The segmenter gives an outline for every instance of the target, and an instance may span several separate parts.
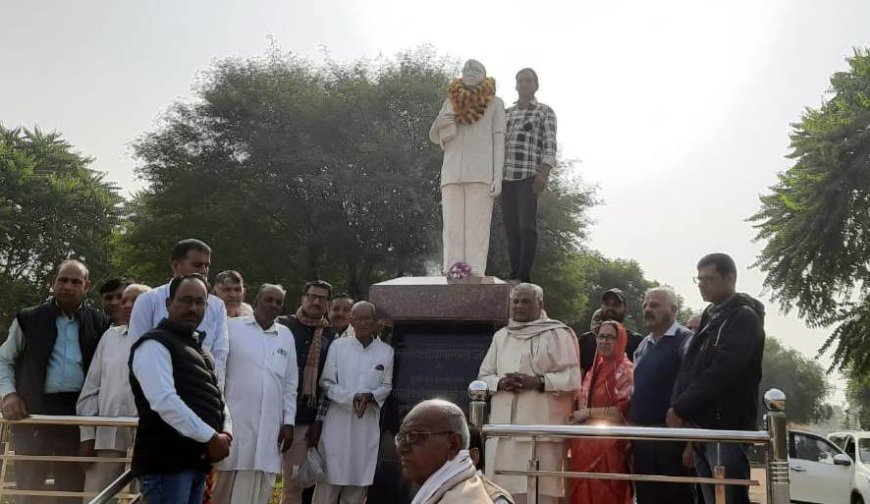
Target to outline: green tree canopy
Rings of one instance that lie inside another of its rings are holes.
[[[870,49],[856,49],[848,60],[849,70],[835,73],[832,77],[828,97],[820,107],[806,109],[799,123],[793,125],[791,140],[793,166],[779,175],[778,181],[761,200],[761,209],[750,218],[758,229],[758,239],[766,242],[757,264],[766,274],[765,285],[785,311],[795,308],[812,327],[835,327],[821,351],[834,346],[834,365],[853,368],[862,374],[870,371],[870,298],[868,294],[870,275]]]
[[[787,395],[787,413],[789,421],[800,424],[812,424],[826,419],[831,413],[831,408],[825,402],[829,387],[824,370],[816,361],[806,358],[795,350],[784,346],[776,337],[768,336],[765,341],[765,346],[762,365],[762,377],[759,387],[759,399],[769,388],[778,388]],[[759,414],[763,414],[764,408],[762,404],[759,408]]]
[[[103,175],[88,168],[91,160],[79,154],[56,132],[45,134],[37,128],[32,131],[20,128],[7,129],[0,125],[0,323],[4,327],[15,312],[44,298],[55,268],[65,258],[81,259],[90,268],[92,281],[99,281],[109,273],[112,233],[119,220],[119,207],[121,200],[114,186],[103,179]]]

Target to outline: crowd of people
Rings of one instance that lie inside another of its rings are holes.
[[[48,302],[19,311],[0,350],[0,389],[3,417],[14,421],[35,414],[139,418],[138,428],[43,425],[13,425],[16,455],[100,457],[95,463],[35,460],[18,460],[15,471],[17,489],[44,490],[51,475],[55,490],[98,492],[122,474],[128,450],[132,448],[132,469],[148,502],[267,503],[279,474],[283,476],[281,503],[362,503],[371,484],[382,444],[380,411],[392,390],[394,350],[380,335],[384,327],[373,304],[355,300],[320,279],[305,283],[295,313],[283,316],[287,292],[280,284],[262,284],[248,306],[243,276],[234,270],[216,274],[214,287],[207,280],[212,250],[198,239],[181,240],[170,252],[171,281],[155,288],[122,279],[107,280],[99,288],[102,310],[84,302],[91,283],[86,265],[71,259],[58,265]],[[692,328],[677,323],[677,295],[669,286],[647,290],[643,302],[645,338],[625,328],[626,299],[619,289],[606,290],[589,332],[577,337],[570,327],[545,315],[543,289],[528,282],[512,287],[509,324],[495,333],[478,375],[490,388],[490,422],[516,424],[596,424],[743,429],[756,429],[757,392],[764,341],[763,308],[758,301],[736,291],[736,266],[728,255],[712,254],[700,259],[697,280],[702,297],[711,304]],[[523,503],[528,499],[527,477],[497,474],[496,470],[526,470],[532,451],[530,438],[481,438],[457,405],[434,397],[415,406],[402,421],[394,442],[405,479],[418,486],[413,503]],[[711,476],[718,455],[729,479],[749,476],[747,455],[738,445],[589,439],[566,442],[553,438],[539,441],[536,451],[541,470]],[[544,477],[538,484],[539,502],[605,503],[713,503],[712,489],[703,484],[699,493],[690,485]],[[295,484],[294,471],[310,461],[310,449],[319,453],[325,474],[312,490]],[[728,487],[728,503],[749,502],[745,487]],[[20,496],[19,502],[46,502],[42,496]]]

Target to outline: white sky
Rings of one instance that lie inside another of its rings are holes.
[[[590,246],[610,256],[637,259],[649,277],[674,286],[693,307],[703,304],[691,279],[697,259],[709,251],[729,252],[739,264],[739,289],[760,296],[762,273],[749,267],[761,249],[751,225],[745,221],[759,206],[758,197],[790,163],[787,159],[789,123],[797,121],[804,106],[818,106],[832,72],[844,69],[852,47],[870,42],[870,2],[854,0],[564,2],[560,1],[438,2],[336,0],[298,1],[161,0],[141,2],[47,0],[38,2],[4,2],[0,9],[0,121],[8,127],[21,125],[59,131],[82,152],[96,158],[95,166],[128,192],[143,186],[134,176],[129,142],[153,127],[161,112],[174,100],[188,98],[198,75],[218,58],[262,56],[272,35],[281,48],[319,61],[325,47],[337,61],[386,55],[430,43],[440,54],[481,60],[496,79],[505,102],[514,101],[513,75],[520,67],[533,66],[541,77],[538,98],[555,108],[559,119],[559,142],[565,156],[583,161],[576,167],[587,183],[597,184],[604,204],[596,208]],[[784,315],[768,303],[767,331],[809,356],[814,356],[828,332],[808,329],[794,314]]]

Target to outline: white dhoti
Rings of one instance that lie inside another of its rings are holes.
[[[485,275],[490,237],[490,229],[493,205],[493,199],[490,194],[490,185],[483,183],[452,183],[442,186],[443,238],[444,247],[443,254],[443,269],[445,274],[455,262],[463,262],[470,266],[474,274]]]
[[[216,504],[267,504],[272,494],[277,475],[260,471],[217,471],[214,491],[212,502]]]
[[[366,501],[367,487],[363,486],[333,485],[326,482],[318,482],[316,486],[313,498],[313,504],[362,504]]]

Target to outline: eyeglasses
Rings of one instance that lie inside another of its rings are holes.
[[[597,340],[602,342],[607,341],[615,341],[618,337],[614,335],[603,334],[599,334],[596,338]]]
[[[401,445],[412,446],[422,441],[429,436],[437,435],[452,434],[452,431],[426,432],[412,431],[400,433],[394,437],[395,444],[397,447]]]
[[[714,276],[694,276],[693,279],[694,283],[699,285],[702,284],[708,284],[716,280],[718,278]]]

